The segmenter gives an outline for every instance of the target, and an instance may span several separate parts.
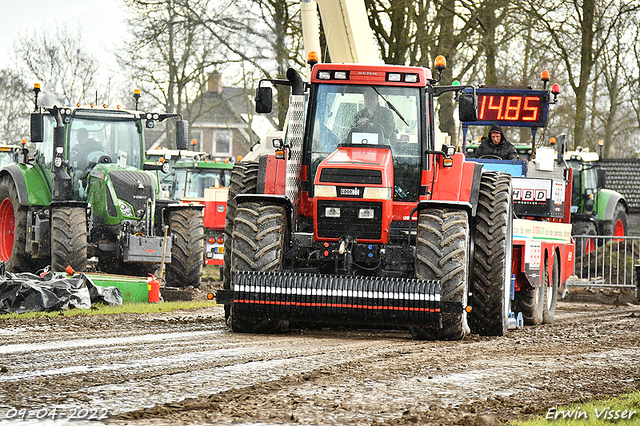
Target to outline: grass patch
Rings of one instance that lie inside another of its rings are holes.
[[[592,401],[581,404],[575,404],[568,406],[552,407],[543,415],[539,416],[535,419],[524,421],[514,421],[509,423],[510,425],[525,426],[560,425],[578,425],[582,426],[610,424],[640,425],[640,392],[625,394],[618,397]]]
[[[203,268],[203,273],[202,278],[205,279],[217,281],[220,281],[220,267],[216,265],[205,265]]]
[[[107,315],[129,313],[142,314],[151,313],[166,312],[178,310],[188,310],[214,306],[215,302],[207,300],[197,300],[195,301],[176,301],[160,303],[124,303],[120,306],[112,306],[100,304],[92,305],[91,309],[72,309],[65,311],[39,312],[29,312],[22,314],[13,313],[0,315],[0,319],[16,319],[48,317],[73,316],[83,315],[87,316],[92,315]]]

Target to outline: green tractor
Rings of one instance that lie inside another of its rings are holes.
[[[68,265],[78,272],[87,270],[88,260],[96,256],[100,272],[134,275],[144,275],[155,272],[163,261],[166,265],[166,281],[169,286],[199,286],[202,274],[203,244],[203,214],[201,205],[180,203],[163,196],[156,177],[160,166],[145,162],[144,127],[151,128],[168,117],[175,120],[176,142],[179,147],[187,146],[187,124],[179,114],[158,114],[103,108],[38,107],[39,84],[35,86],[36,109],[31,115],[32,154],[23,156],[19,163],[8,165],[0,170],[0,261],[4,261],[8,271],[36,271],[49,265],[55,271],[65,271]]]
[[[571,211],[571,219],[573,226],[573,235],[610,236],[624,236],[628,235],[627,214],[627,202],[622,194],[605,188],[605,175],[604,170],[598,168],[597,163],[599,157],[597,153],[579,149],[578,150],[565,152],[564,157],[567,163],[573,170],[572,200]],[[587,238],[584,247],[577,242],[576,253],[581,254],[594,248],[593,241]]]

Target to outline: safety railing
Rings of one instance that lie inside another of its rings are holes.
[[[638,273],[640,262],[640,237],[635,236],[629,237],[581,235],[573,237],[575,242],[575,256],[574,273],[566,282],[567,286],[609,287],[620,288],[638,288]]]

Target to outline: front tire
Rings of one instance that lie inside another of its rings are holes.
[[[198,208],[180,209],[169,212],[169,231],[172,237],[171,263],[167,264],[166,271],[167,285],[174,287],[185,287],[192,286],[197,289],[201,284],[204,253],[204,241],[203,210]]]
[[[87,226],[86,209],[81,207],[72,207],[68,208],[53,208],[51,211],[51,264],[53,272],[64,272],[67,266],[71,266],[75,272],[84,272],[87,268]]]
[[[232,240],[237,204],[235,197],[240,194],[255,194],[256,192],[259,164],[256,162],[242,162],[234,164],[231,174],[228,195],[227,208],[224,235],[224,252],[222,272],[223,289],[228,290],[232,289],[231,282],[231,272]],[[230,317],[231,305],[225,305],[225,321],[230,322]]]
[[[416,279],[441,280],[441,302],[459,302],[462,308],[467,306],[469,255],[469,222],[466,211],[450,209],[426,209],[419,214],[416,242],[416,252],[415,267]],[[442,313],[443,328],[439,329],[420,327],[411,327],[410,332],[415,339],[461,340],[469,332],[466,311],[461,308],[461,312],[449,313]]]
[[[469,323],[472,333],[491,336],[503,336],[508,328],[508,319],[510,312],[511,266],[513,238],[512,233],[512,195],[510,174],[497,172],[486,172],[482,175],[475,227],[474,268],[470,286],[472,310],[469,314]]]
[[[263,204],[251,202],[238,205],[234,222],[233,242],[230,265],[232,273],[236,271],[279,272],[283,270],[284,257],[287,245],[288,232],[286,210],[283,206]],[[234,312],[233,305],[224,305],[230,306],[228,324],[234,332],[253,333],[269,333],[280,332],[288,327],[288,322],[266,318],[257,319],[253,318],[247,318]]]

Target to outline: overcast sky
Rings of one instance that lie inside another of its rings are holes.
[[[14,42],[20,36],[31,35],[36,31],[44,31],[55,35],[56,25],[67,27],[70,35],[75,35],[78,27],[82,29],[82,42],[86,50],[92,54],[98,61],[102,69],[114,69],[110,64],[115,60],[111,54],[126,34],[126,26],[124,20],[124,7],[121,0],[1,0],[2,8],[0,15],[0,68],[10,67]]]

